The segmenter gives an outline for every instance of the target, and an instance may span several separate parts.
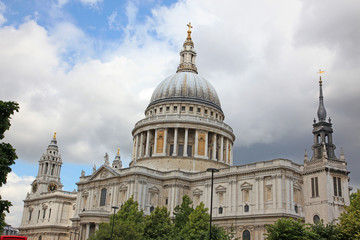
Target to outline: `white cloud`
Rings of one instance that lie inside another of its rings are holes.
[[[104,1],[102,0],[80,0],[81,3],[87,6],[89,6],[94,8],[98,8],[98,6]]]
[[[0,190],[0,194],[4,200],[10,200],[13,206],[10,207],[10,213],[6,213],[6,223],[12,225],[14,228],[20,226],[23,207],[23,200],[25,199],[26,195],[30,190],[31,186],[30,185],[35,178],[31,176],[27,176],[19,177],[14,172],[10,172],[7,177],[7,182]]]

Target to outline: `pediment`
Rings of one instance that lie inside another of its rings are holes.
[[[98,170],[94,172],[90,179],[91,180],[99,180],[113,177],[118,175],[114,170],[107,166],[102,165]]]
[[[123,184],[119,187],[119,191],[127,191],[128,187],[124,184]]]
[[[299,190],[301,190],[301,186],[296,180],[296,183],[295,181],[293,185],[294,189]]]
[[[193,195],[196,196],[201,196],[203,193],[203,191],[198,188],[197,188],[193,191]]]
[[[247,190],[245,189],[251,190],[253,185],[247,182],[243,182],[245,183],[241,184],[241,186],[240,186],[242,190]]]
[[[159,193],[160,192],[158,188],[155,186],[154,186],[150,188],[149,189],[148,191],[152,193]]]
[[[224,186],[220,185],[217,187],[216,187],[215,191],[216,189],[216,193],[221,193],[226,192],[226,188]]]

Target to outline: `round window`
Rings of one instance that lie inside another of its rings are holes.
[[[314,215],[313,220],[314,223],[316,224],[320,222],[320,217],[318,215]]]

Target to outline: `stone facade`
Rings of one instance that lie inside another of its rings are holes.
[[[216,168],[220,171],[214,174],[213,222],[228,229],[233,228],[240,239],[264,239],[265,225],[274,223],[278,219],[284,217],[300,218],[309,223],[322,219],[327,223],[337,218],[349,202],[348,172],[343,152],[339,160],[335,155],[331,120],[326,121],[326,113],[323,101],[322,83],[320,78],[320,100],[318,114],[318,121],[314,120],[313,129],[314,138],[313,155],[309,161],[307,152],[304,157],[304,166],[287,159],[278,159],[237,166],[233,166],[233,145],[235,138],[232,128],[223,122],[225,117],[215,90],[209,82],[199,76],[195,63],[196,54],[190,31],[180,54],[180,62],[177,73],[167,78],[156,88],[145,113],[145,118],[137,122],[132,132],[133,138],[133,149],[132,160],[128,168],[122,168],[119,150],[111,166],[107,153],[104,159],[104,164],[89,175],[81,174],[77,193],[61,192],[60,171],[55,171],[55,175],[51,174],[53,167],[61,167],[53,142],[49,147],[47,153],[39,162],[39,174],[35,181],[42,185],[41,191],[29,193],[25,202],[22,223],[19,231],[33,239],[61,239],[86,240],[95,232],[101,222],[109,221],[109,216],[113,213],[112,206],[120,206],[128,199],[133,196],[145,213],[149,215],[156,206],[166,206],[173,217],[174,208],[180,204],[185,194],[191,197],[195,206],[203,202],[208,209],[210,207],[211,173],[206,171],[207,168]],[[46,209],[53,209],[52,217],[47,217]],[[53,155],[57,164],[51,161]]]

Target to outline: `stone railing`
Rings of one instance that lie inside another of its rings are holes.
[[[158,115],[160,116],[156,116],[148,117],[139,121],[135,124],[135,128],[139,127],[145,124],[151,123],[162,122],[177,122],[182,121],[180,122],[197,123],[203,123],[211,125],[217,127],[223,128],[233,133],[233,129],[228,125],[224,123],[217,120],[197,116],[187,115]]]

